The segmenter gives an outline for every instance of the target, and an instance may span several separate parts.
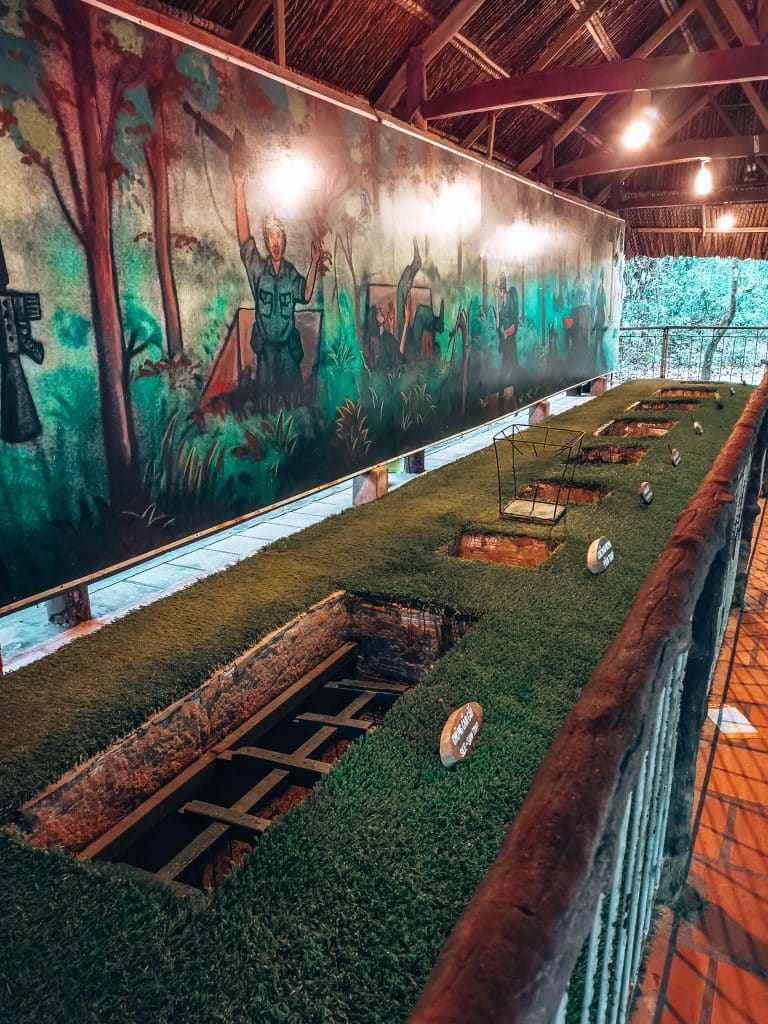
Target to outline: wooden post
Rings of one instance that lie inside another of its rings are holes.
[[[374,467],[366,473],[360,474],[353,479],[353,505],[357,506],[372,501],[388,492],[388,468],[386,464],[381,464]]]
[[[494,110],[489,116],[489,128],[487,146],[487,159],[492,160],[494,153],[497,114]]]
[[[405,457],[404,462],[404,471],[408,473],[417,474],[425,472],[425,450],[422,449]]]
[[[406,104],[405,119],[409,121],[413,119],[414,115],[419,112],[427,97],[426,76],[426,69],[423,56],[423,49],[419,46],[413,46],[409,53],[406,70]]]
[[[90,600],[87,585],[82,584],[69,590],[63,591],[45,602],[49,621],[56,625],[68,628],[73,627],[91,619],[91,613]]]
[[[529,410],[529,425],[535,425],[547,418],[550,414],[550,403],[546,400],[535,403]]]
[[[555,138],[553,133],[549,133],[545,137],[542,150],[542,157],[539,176],[541,183],[551,188],[554,184],[554,164]]]
[[[608,380],[607,375],[603,375],[592,380],[590,386],[590,395],[597,396],[604,394],[607,388]]]
[[[286,34],[285,11],[285,0],[273,0],[274,34],[274,55],[276,63],[282,67],[286,67]]]

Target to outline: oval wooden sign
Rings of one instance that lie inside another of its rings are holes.
[[[614,550],[611,542],[608,538],[602,537],[592,542],[588,550],[587,559],[587,567],[591,573],[596,574],[602,572],[610,566],[614,559]]]
[[[672,448],[670,452],[671,461],[673,466],[678,466],[681,461],[681,455],[678,449]]]
[[[445,767],[451,767],[467,757],[474,747],[482,730],[483,714],[481,706],[475,702],[470,702],[453,711],[447,720],[443,728],[440,739],[440,755],[442,763]]]
[[[644,481],[640,485],[638,492],[642,502],[646,505],[650,505],[653,500],[653,493],[648,481]]]

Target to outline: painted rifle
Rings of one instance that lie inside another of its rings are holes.
[[[38,365],[44,360],[44,349],[41,343],[32,337],[31,322],[41,319],[40,293],[14,291],[9,288],[9,277],[2,246],[0,242],[0,437],[4,441],[15,444],[33,440],[40,435],[42,429],[21,361],[21,355],[25,355]]]
[[[183,111],[195,121],[195,134],[198,135],[201,131],[221,150],[229,156],[230,163],[233,167],[244,170],[247,162],[247,151],[243,134],[236,128],[232,137],[231,137],[185,100],[182,104]]]

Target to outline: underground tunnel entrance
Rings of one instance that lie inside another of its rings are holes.
[[[465,560],[480,561],[517,568],[536,568],[554,553],[560,545],[551,543],[546,540],[521,535],[515,536],[474,533],[460,535],[440,549],[439,553]]]
[[[475,621],[451,612],[390,602],[375,602],[341,592],[316,605],[261,642],[213,679],[212,713],[222,706],[222,679],[233,691],[229,702],[246,707],[237,720],[184,758],[180,745],[193,739],[190,721],[200,723],[203,685],[23,806],[29,841],[38,846],[61,844],[78,851],[78,858],[120,862],[182,893],[216,888],[235,865],[244,861],[271,823],[303,800],[354,740],[378,725],[394,702],[417,683]],[[135,793],[136,780],[154,775],[165,782]],[[257,694],[242,692],[256,680]]]
[[[595,435],[622,437],[657,437],[664,436],[678,422],[673,420],[655,421],[634,420],[621,418],[609,422],[596,430]]]

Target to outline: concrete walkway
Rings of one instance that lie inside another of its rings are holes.
[[[753,546],[753,558],[743,612],[732,611],[709,698],[709,715],[703,730],[698,754],[694,819],[694,854],[688,878],[690,896],[684,916],[665,909],[659,918],[646,967],[645,977],[632,1024],[765,1024],[768,1020],[768,522],[763,514]]]
[[[64,629],[49,622],[44,602],[0,618],[0,643],[5,671],[10,672],[49,654],[63,645],[94,631],[135,609],[148,605],[192,584],[211,573],[221,571],[275,541],[352,506],[352,480],[297,500],[162,555],[147,560],[89,585],[92,619],[74,628]],[[434,470],[489,445],[494,434],[515,422],[527,424],[528,411],[524,409],[426,449],[425,471]],[[550,399],[551,414],[556,414],[590,398],[561,394]],[[401,472],[389,472],[390,489],[406,484],[414,476]]]

